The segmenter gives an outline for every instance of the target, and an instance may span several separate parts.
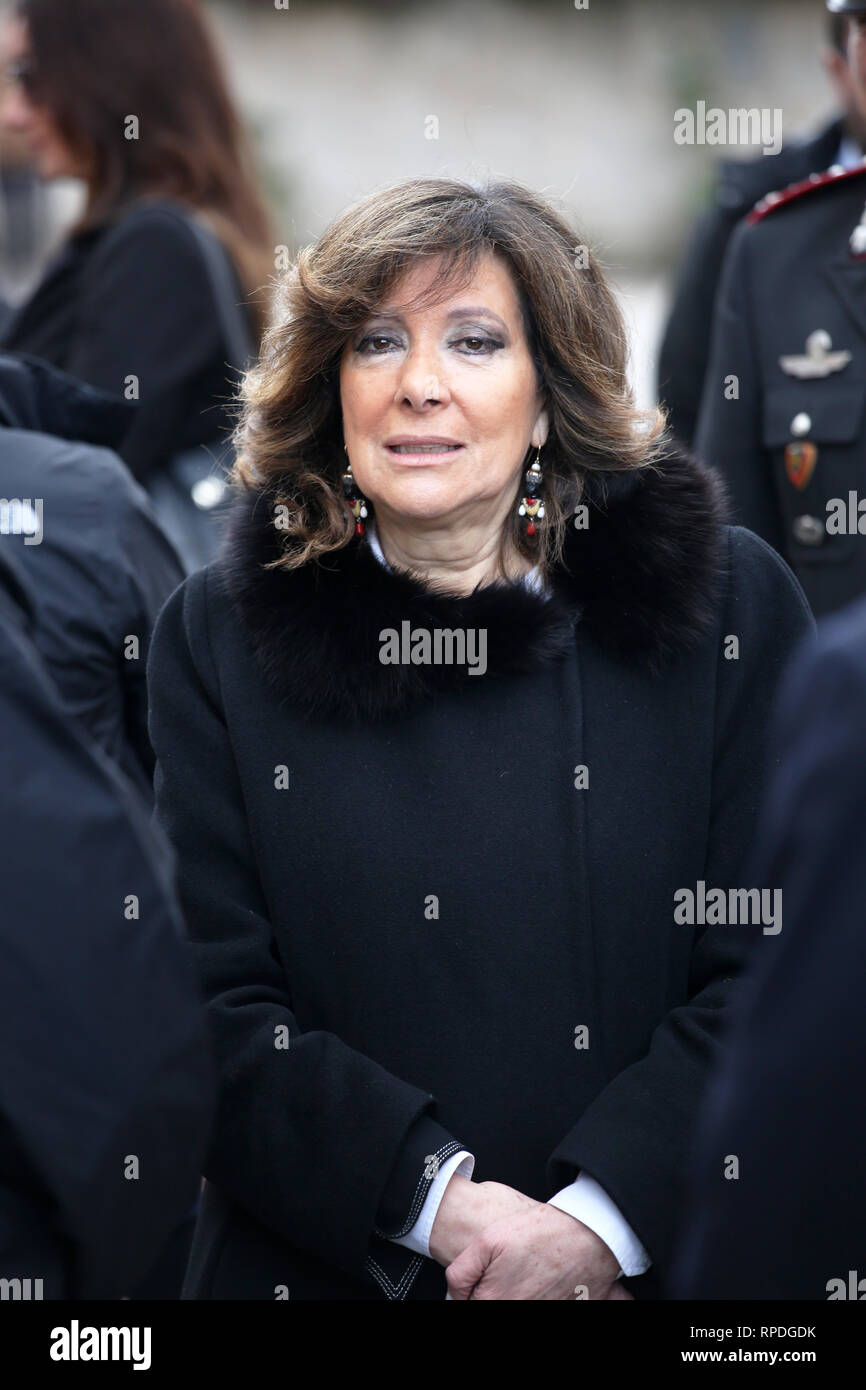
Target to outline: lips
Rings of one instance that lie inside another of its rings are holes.
[[[435,454],[452,453],[463,446],[457,445],[397,445],[395,446],[387,446],[391,452],[398,454],[407,454],[411,455],[424,454]]]
[[[458,442],[442,437],[427,436],[423,437],[401,436],[388,441],[385,445],[386,450],[394,457],[411,461],[440,461],[451,457],[462,449],[463,445]]]

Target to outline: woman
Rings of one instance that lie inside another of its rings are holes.
[[[149,669],[158,813],[178,853],[180,885],[208,1002],[221,1077],[220,1099],[185,1295],[198,1298],[444,1299],[460,1298],[554,1299],[622,1297],[621,1271],[633,1293],[657,1294],[666,1268],[690,1128],[734,974],[761,925],[681,925],[676,893],[737,885],[761,790],[766,718],[779,668],[811,619],[788,569],[750,533],[726,529],[715,482],[634,411],[625,379],[625,339],[616,304],[595,261],[574,256],[575,234],[553,210],[518,185],[412,181],[361,202],[299,258],[258,368],[246,379],[238,471],[242,486],[225,555],[174,593],[158,620]]]
[[[6,86],[1,115],[7,126],[28,138],[42,178],[79,178],[87,188],[85,209],[36,290],[5,326],[0,341],[5,350],[38,355],[92,385],[138,401],[136,418],[119,451],[136,477],[148,484],[180,450],[217,443],[231,422],[227,409],[232,383],[226,364],[231,356],[205,263],[188,219],[197,217],[218,237],[227,257],[230,307],[256,341],[263,323],[261,305],[236,305],[264,284],[273,270],[273,234],[251,170],[250,155],[198,0],[75,0],[20,0],[5,36]]]

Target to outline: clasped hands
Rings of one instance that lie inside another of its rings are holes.
[[[575,1300],[579,1288],[591,1300],[628,1300],[633,1297],[618,1283],[619,1264],[609,1248],[593,1231],[569,1214],[497,1182],[476,1183],[458,1174],[450,1179],[435,1218],[429,1240],[430,1254],[445,1270],[451,1300]]]

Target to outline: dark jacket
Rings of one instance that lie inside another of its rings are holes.
[[[498,1180],[545,1200],[584,1168],[604,1186],[657,1263],[636,1285],[655,1287],[668,1257],[689,1129],[729,987],[755,929],[675,927],[674,891],[697,880],[736,884],[761,792],[765,721],[779,668],[811,619],[788,569],[755,537],[722,527],[716,490],[709,474],[673,455],[659,472],[609,480],[608,503],[590,486],[590,529],[571,532],[550,600],[516,586],[490,586],[465,599],[432,594],[418,582],[380,567],[364,540],[294,574],[261,569],[280,544],[266,493],[240,499],[225,558],[187,580],[165,607],[155,631],[149,668],[158,816],[178,851],[180,891],[209,1004],[222,1087],[187,1292],[193,1298],[273,1298],[279,1285],[294,1299],[444,1298],[444,1270],[384,1239],[424,1194],[424,1158],[457,1140],[476,1155],[475,1180]],[[380,634],[409,620],[411,627],[486,630],[488,673],[473,679],[465,665],[382,665]],[[726,634],[739,636],[739,660],[722,658]],[[574,1031],[589,1027],[589,1048],[577,1050]]]
[[[134,205],[112,220],[70,238],[52,260],[37,288],[0,333],[0,348],[39,356],[91,385],[113,394],[125,395],[128,376],[138,377],[139,391],[136,416],[119,452],[135,476],[143,481],[181,449],[222,439],[233,422],[227,406],[234,384],[212,289],[199,249],[187,223],[170,201],[153,201]],[[238,303],[244,296],[237,282]]]
[[[727,1046],[707,1097],[683,1227],[674,1292],[686,1298],[811,1299],[866,1298],[866,1204],[863,1193],[863,1155],[866,1150],[866,1119],[861,1101],[866,1055],[862,1009],[866,987],[866,901],[862,868],[866,854],[866,802],[863,773],[866,751],[866,605],[863,601],[821,625],[817,642],[802,653],[786,681],[773,739],[782,763],[771,784],[754,865],[755,877],[783,891],[784,930],[763,944],[734,1017]],[[722,1154],[739,1156],[739,1179],[721,1180]]]
[[[738,223],[766,193],[808,177],[811,173],[823,171],[835,161],[844,132],[843,120],[837,119],[810,140],[788,144],[778,154],[746,160],[724,160],[720,165],[713,205],[702,215],[688,245],[676,279],[671,310],[660,349],[658,372],[658,392],[669,412],[670,425],[675,435],[687,446],[693,445],[704,381],[709,359],[713,311],[727,245]]]
[[[4,557],[10,541],[0,537],[0,958],[0,1279],[43,1282],[30,1298],[120,1298],[146,1270],[187,1208],[200,1168],[213,1105],[213,1071],[197,984],[190,963],[172,885],[170,848],[132,788],[62,707],[30,637],[37,617]]]
[[[866,199],[865,167],[799,186],[740,226],[731,244],[718,301],[712,351],[696,443],[698,455],[719,469],[730,489],[736,520],[758,532],[786,558],[800,580],[816,616],[823,616],[866,592],[866,541],[857,531],[859,517],[854,502],[854,533],[830,534],[828,504],[838,500],[848,512],[849,491],[866,498],[866,257],[853,255],[849,240],[860,219]],[[849,354],[835,369],[807,378],[795,375],[789,359],[807,357],[806,342],[818,329],[829,336],[832,352]]]
[[[154,761],[147,731],[146,661],[151,631],[159,609],[184,574],[177,557],[155,520],[146,496],[111,449],[129,427],[131,408],[123,401],[92,389],[41,361],[0,353],[0,501],[12,504],[6,521],[0,516],[7,562],[15,566],[36,607],[33,639],[70,713],[151,800]],[[26,500],[34,524],[36,501],[42,505],[42,531],[25,532],[14,510]]]

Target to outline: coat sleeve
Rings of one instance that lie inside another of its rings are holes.
[[[697,928],[692,952],[688,1000],[668,1014],[653,1033],[647,1054],[610,1081],[550,1156],[547,1175],[552,1189],[561,1188],[583,1168],[603,1186],[657,1264],[666,1265],[672,1247],[675,1221],[685,1179],[691,1132],[734,983],[760,928],[725,926]],[[769,720],[777,684],[792,650],[813,625],[803,592],[783,561],[759,539],[738,527],[730,531],[729,586],[721,633],[739,638],[739,660],[718,660],[711,810],[703,877],[708,887],[749,887],[741,880],[757,820],[767,769]]]
[[[133,474],[143,481],[181,448],[193,404],[199,397],[201,382],[225,353],[213,296],[201,255],[188,229],[169,210],[154,208],[137,213],[107,235],[88,266],[80,313],[80,333],[66,370],[96,387],[123,397],[129,375],[138,379],[138,401],[135,418],[118,451]],[[212,435],[216,436],[222,422],[214,409]],[[224,397],[232,392],[227,378]]]
[[[715,311],[712,341],[695,438],[695,454],[718,470],[729,489],[733,520],[755,532],[782,554],[784,549],[781,520],[773,486],[770,459],[763,445],[761,371],[756,348],[756,302],[752,263],[757,247],[756,228],[742,222],[733,236],[725,260]]]
[[[156,813],[178,853],[179,889],[204,988],[219,1073],[217,1118],[204,1174],[255,1219],[293,1245],[359,1278],[378,1218],[397,1219],[404,1185],[414,1154],[415,1123],[434,1103],[433,1095],[401,1080],[327,1031],[301,1031],[292,1009],[291,981],[280,958],[259,879],[245,814],[243,795],[222,710],[217,675],[207,638],[207,571],[199,571],[176,591],[162,612],[153,637],[148,672],[151,704],[150,729],[156,757]]]
[[[171,850],[123,776],[101,750],[80,734],[27,641],[0,625],[0,728],[0,843],[4,849],[0,997],[0,1272],[5,1277],[43,1277],[47,1297],[120,1298],[147,1272],[162,1244],[195,1200],[214,1096],[214,1079],[201,1000],[171,885]]]

